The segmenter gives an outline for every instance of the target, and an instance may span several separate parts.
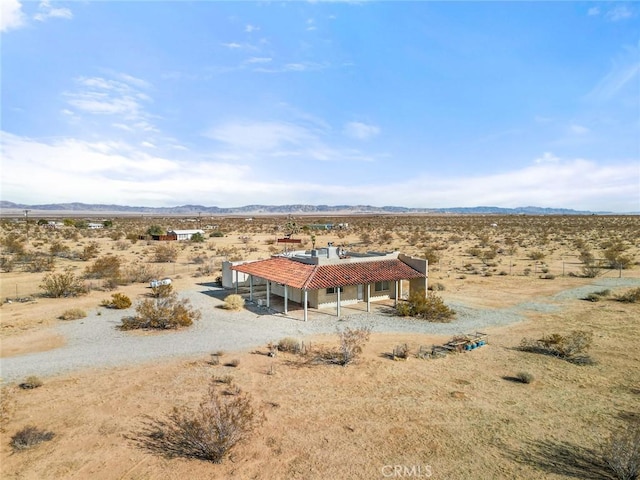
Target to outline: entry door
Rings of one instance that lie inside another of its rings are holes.
[[[357,300],[359,301],[363,301],[364,299],[364,285],[357,285]]]

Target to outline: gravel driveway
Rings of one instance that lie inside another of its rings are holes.
[[[83,320],[61,324],[54,330],[66,338],[67,342],[63,347],[48,351],[5,358],[1,360],[1,382],[14,382],[32,374],[43,377],[65,373],[84,368],[106,367],[138,363],[165,358],[206,354],[219,350],[231,351],[262,347],[270,341],[276,341],[287,336],[297,337],[325,333],[335,333],[336,328],[370,325],[374,332],[393,332],[449,335],[482,330],[488,327],[505,325],[523,320],[526,311],[549,312],[559,309],[562,301],[581,297],[597,289],[640,286],[640,279],[617,279],[598,279],[590,286],[567,290],[549,297],[541,297],[506,309],[481,309],[458,303],[449,303],[457,312],[457,318],[450,324],[437,324],[376,313],[350,313],[354,310],[344,310],[345,315],[339,320],[332,314],[314,314],[307,323],[279,315],[270,315],[256,311],[228,312],[218,308],[223,303],[218,297],[222,291],[207,287],[181,291],[180,298],[187,298],[203,312],[202,319],[187,329],[169,332],[123,332],[116,328],[122,317],[132,312],[124,310],[117,311],[100,308],[93,311]]]

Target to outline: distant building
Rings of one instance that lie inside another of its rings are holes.
[[[167,232],[166,239],[170,240],[174,239],[179,241],[184,240],[191,240],[192,236],[198,233],[204,236],[204,230],[196,229],[190,230],[170,230]]]
[[[88,229],[100,229],[104,228],[104,227],[103,223],[88,223],[87,226]]]

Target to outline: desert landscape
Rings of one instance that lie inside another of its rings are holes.
[[[626,478],[611,464],[640,466],[640,351],[638,347],[640,308],[640,223],[634,215],[497,215],[205,216],[44,216],[32,211],[28,218],[2,218],[0,287],[2,407],[1,476],[8,479],[78,478],[117,479],[385,478],[494,479]],[[448,323],[398,315],[392,301],[379,302],[369,314],[360,304],[345,307],[339,319],[333,309],[312,311],[308,322],[303,322],[300,309],[266,311],[245,300],[238,310],[224,308],[227,292],[219,285],[222,261],[265,259],[291,246],[276,241],[286,236],[299,239],[301,250],[332,243],[352,252],[399,251],[429,260],[429,289],[456,313]],[[243,439],[215,463],[170,450],[144,429],[169,416],[174,407],[192,412],[211,391],[222,399],[248,399],[255,420]],[[191,326],[162,330],[121,330],[118,325],[152,295],[149,280],[170,277],[174,293],[199,315]],[[478,332],[487,334],[488,344],[473,350],[433,357],[421,354],[458,336]],[[348,365],[326,360],[343,346],[341,332],[364,332]],[[172,229],[203,229],[204,235],[190,241],[156,241],[149,234]],[[35,428],[39,440],[22,445],[16,442],[29,426]],[[73,287],[54,299],[55,283],[65,280]],[[131,299],[130,307],[114,308],[114,298]],[[635,447],[635,457],[625,457],[618,446]]]

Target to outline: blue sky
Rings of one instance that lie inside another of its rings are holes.
[[[230,206],[253,204],[358,204],[436,207],[491,205],[510,207],[529,205],[624,212],[640,211],[640,3],[608,2],[225,2],[205,1],[183,2],[124,1],[74,2],[2,0],[2,199],[22,203],[84,202],[155,206],[191,204]]]

